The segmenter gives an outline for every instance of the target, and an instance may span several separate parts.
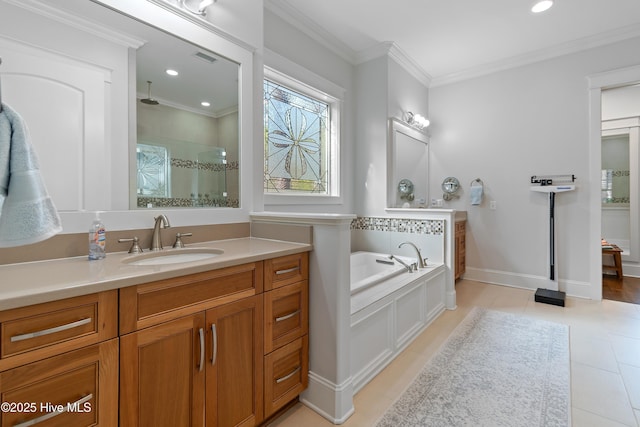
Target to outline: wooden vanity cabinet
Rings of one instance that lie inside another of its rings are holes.
[[[265,278],[264,355],[265,377],[264,382],[265,418],[274,414],[301,393],[308,385],[308,348],[309,312],[308,253],[302,253],[265,261]]]
[[[121,317],[120,378],[120,425],[125,426],[254,426],[263,420],[263,273],[263,262],[259,262],[135,286],[121,290],[120,297]],[[128,314],[121,310],[129,307]],[[134,332],[127,333],[133,326]]]
[[[76,427],[118,425],[118,350],[117,327],[117,291],[109,291],[0,312],[0,401],[15,406],[2,411],[0,418],[0,426],[17,426],[38,425]]]
[[[462,274],[464,274],[466,266],[466,221],[463,220],[455,222],[455,269],[454,280],[460,278]]]

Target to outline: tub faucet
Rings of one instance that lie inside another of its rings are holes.
[[[170,228],[170,224],[168,219],[163,213],[154,218],[155,221],[150,250],[153,251],[159,251],[163,249],[161,238],[161,234],[160,230],[162,225],[163,228]]]
[[[402,260],[393,255],[391,255],[390,254],[389,259],[398,261],[401,264],[406,268],[409,273],[411,273],[414,271],[411,265],[408,264]],[[414,264],[415,266],[415,263]]]
[[[415,250],[417,254],[419,268],[426,268],[427,266],[425,261],[426,260],[422,257],[420,249],[413,243],[408,241],[402,243],[397,247],[400,248],[404,245],[408,244],[412,246]]]

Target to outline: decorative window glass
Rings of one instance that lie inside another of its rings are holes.
[[[151,145],[138,143],[136,156],[137,158],[137,194],[142,196],[163,197],[170,197],[168,184],[169,180],[169,167],[170,169],[169,154],[167,148],[160,146]]]
[[[302,195],[335,195],[335,184],[333,176],[337,162],[334,155],[336,149],[331,130],[335,101],[326,95],[307,87],[305,93],[268,79],[264,79],[264,126],[265,130],[264,193],[272,193]]]

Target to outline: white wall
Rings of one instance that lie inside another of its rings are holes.
[[[356,214],[364,216],[386,216],[387,198],[386,192],[387,184],[387,148],[389,132],[388,127],[388,120],[391,116],[402,120],[408,111],[429,117],[428,107],[429,89],[391,57],[385,55],[360,64],[356,68],[357,109],[356,116],[356,157],[355,172]]]
[[[544,283],[547,272],[548,204],[546,196],[529,191],[529,179],[533,175],[573,173],[577,176],[578,191],[557,195],[556,202],[557,271],[562,289],[573,295],[591,296],[590,288],[601,283],[589,284],[589,249],[600,241],[589,241],[589,186],[600,184],[589,180],[589,91],[586,77],[600,72],[634,65],[639,60],[632,53],[640,49],[640,38],[622,42],[457,83],[432,88],[430,92],[432,194],[438,191],[441,180],[447,176],[457,176],[463,187],[462,198],[448,203],[448,207],[468,211],[467,242],[467,272],[465,277],[526,287],[536,287]],[[468,184],[477,177],[484,181],[486,193],[484,203],[479,206],[469,206]],[[489,200],[496,200],[497,210],[489,210]]]

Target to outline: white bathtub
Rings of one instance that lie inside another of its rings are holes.
[[[389,261],[388,254],[364,252],[351,253],[351,299],[350,370],[353,381],[352,386],[355,393],[370,381],[409,345],[445,308],[445,266],[441,264],[431,264],[426,268],[409,274],[403,266],[397,262],[392,265],[377,262],[377,260]],[[402,261],[415,262],[411,259],[402,257]]]
[[[351,271],[350,275],[351,295],[354,295],[372,286],[382,282],[407,271],[403,265],[396,261],[390,259],[388,254],[374,253],[361,251],[352,253],[350,257],[350,267]],[[410,265],[415,262],[415,259],[404,257],[398,257]]]

